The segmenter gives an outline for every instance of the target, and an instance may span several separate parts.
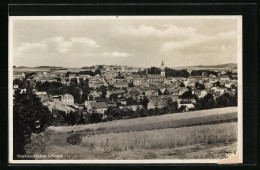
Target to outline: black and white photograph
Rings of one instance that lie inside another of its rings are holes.
[[[242,16],[229,15],[206,16],[9,16],[9,71],[9,163],[52,163],[165,163],[243,163],[242,100]]]

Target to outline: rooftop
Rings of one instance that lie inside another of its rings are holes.
[[[89,103],[92,109],[96,109],[107,108],[107,106],[105,102],[91,102]]]

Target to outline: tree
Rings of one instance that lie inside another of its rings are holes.
[[[107,89],[103,84],[101,87],[100,85],[99,91],[103,92],[102,93],[101,97],[104,98],[106,98],[107,93]]]
[[[221,87],[221,84],[218,80],[215,84],[216,87]]]
[[[115,89],[114,88],[114,86],[112,85],[108,85],[108,89],[111,90]]]
[[[128,83],[129,88],[130,87],[134,87],[134,86],[133,82],[129,82],[131,83]]]
[[[211,70],[194,70],[191,72],[191,76],[202,76],[203,73],[206,73],[207,75],[211,75],[209,74],[217,76],[218,74],[219,73]]]
[[[81,103],[81,89],[78,87],[74,85],[76,84],[70,84],[70,85],[66,87],[63,93],[65,94],[66,93],[70,94],[74,97],[74,101],[77,103]]]
[[[182,105],[178,110],[183,112],[186,108],[188,106]]]
[[[101,73],[100,68],[99,68],[95,70],[94,75],[98,75],[97,74],[101,75]]]
[[[166,88],[165,91],[164,90],[163,95],[169,95],[169,92]]]
[[[18,159],[16,154],[25,154],[25,150],[24,148],[26,144],[30,142],[31,133],[38,133],[43,131],[50,123],[51,119],[51,115],[48,109],[49,108],[44,107],[41,102],[39,98],[37,98],[35,94],[28,92],[24,94],[20,94],[20,89],[17,89],[14,95],[13,116],[13,126],[14,154],[14,159]]]
[[[196,99],[196,103],[195,107],[200,110],[205,109],[215,108],[218,107],[218,103],[214,98],[212,94],[208,94],[206,95],[201,99],[197,98],[197,95],[195,99]]]
[[[237,106],[237,91],[236,94],[233,96],[232,97],[229,93],[225,93],[217,99],[217,101],[219,105],[220,106],[224,107],[233,106]]]
[[[155,67],[152,67],[147,69],[148,74],[160,74],[161,70],[159,68]]]
[[[130,97],[126,99],[126,104],[129,105],[135,105],[137,103],[135,99],[131,97]]]
[[[144,98],[142,100],[142,104],[144,108],[147,108],[148,102],[149,104],[149,100],[145,95]]]
[[[179,86],[180,87],[185,87],[184,83],[182,81]]]
[[[72,78],[70,82],[76,85],[77,85],[77,78]]]
[[[85,84],[88,84],[89,83],[89,79],[87,77],[85,80]]]
[[[76,124],[85,124],[85,119],[83,114],[82,111],[81,111],[77,120],[76,119]]]
[[[201,84],[198,82],[195,83],[195,88],[199,90],[204,90],[205,88],[204,84]]]
[[[81,102],[79,103],[84,103],[87,99],[88,101],[88,97],[89,95],[85,92],[83,91],[82,95],[81,96]]]
[[[101,122],[101,121],[103,117],[103,115],[96,112],[94,112],[90,114],[88,119],[90,123],[97,123]]]
[[[178,108],[178,103],[175,101],[174,103],[171,98],[169,98],[166,103],[167,103],[167,105],[169,108],[169,112],[176,112]]]
[[[158,95],[162,95],[162,93],[160,89],[158,89]]]
[[[118,95],[116,94],[112,94],[109,96],[109,100],[113,101],[117,101],[118,97]]]
[[[144,117],[148,116],[148,112],[147,109],[143,108],[142,107],[139,111],[140,117]]]
[[[165,70],[166,77],[188,77],[189,75],[189,71],[188,73],[187,69],[177,70],[166,67]]]
[[[191,91],[187,91],[183,93],[180,97],[180,98],[185,99],[195,98],[194,97],[194,96]]]

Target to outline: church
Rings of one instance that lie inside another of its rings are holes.
[[[148,74],[147,77],[147,81],[150,82],[164,82],[165,80],[165,69],[164,62],[162,61],[160,69],[161,69],[161,74]]]

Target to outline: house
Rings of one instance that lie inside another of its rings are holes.
[[[167,90],[166,88],[165,88],[161,88],[159,89],[162,94],[163,94],[168,91]]]
[[[178,90],[178,95],[182,95],[184,92],[189,91],[188,88],[184,87],[180,87]]]
[[[128,88],[128,83],[123,82],[121,83],[115,83],[113,86],[116,88],[122,89],[123,88]]]
[[[219,80],[220,78],[220,82],[224,83],[228,83],[230,81],[230,77],[227,75],[222,75],[224,76],[220,76]]]
[[[92,98],[97,98],[101,96],[102,94],[102,92],[101,91],[93,90],[90,92],[90,96],[94,97]]]
[[[61,99],[62,95],[53,95],[53,100],[56,101],[61,101]]]
[[[106,98],[110,98],[111,95],[117,95],[119,97],[123,96],[125,94],[125,90],[107,90]]]
[[[148,74],[147,77],[147,81],[150,82],[164,82],[165,80],[165,76],[161,76],[160,74]]]
[[[178,109],[181,109],[179,108],[184,107],[184,110],[182,111],[190,111],[195,109],[195,106],[194,105],[190,103],[191,104],[178,104]]]
[[[37,95],[46,94],[48,94],[44,91],[39,91],[34,93]]]
[[[220,95],[224,94],[227,90],[226,88],[214,87],[211,89],[214,90],[214,95]]]
[[[89,87],[96,89],[96,88],[100,88],[102,86],[109,86],[107,84],[100,80],[98,81],[90,81],[89,83]]]
[[[237,74],[235,74],[231,75],[231,77],[232,79],[237,80],[238,77]]]
[[[47,102],[48,101],[53,102],[53,96],[49,94],[43,94],[39,95],[36,95],[40,98],[41,102]]]
[[[53,96],[49,94],[48,94],[45,92],[35,92],[36,96],[41,99],[41,102],[45,102],[50,101],[52,102],[53,100]]]
[[[118,100],[117,99],[117,103],[120,103],[120,105],[126,105],[127,104],[126,100],[122,99]]]
[[[133,81],[133,85],[136,86],[140,86],[142,83],[143,79],[141,78],[134,78]]]
[[[226,84],[225,85],[226,88],[232,88],[230,87],[234,84],[228,83]]]
[[[170,87],[169,92],[170,94],[175,95],[179,95],[179,89],[171,88]]]
[[[201,81],[206,80],[209,78],[206,76],[191,76],[186,79],[190,82],[203,82]]]
[[[172,81],[167,79],[164,81],[164,84],[171,85],[172,83]]]
[[[221,75],[225,75],[226,73],[226,71],[221,71]]]
[[[48,108],[51,113],[55,112],[53,111],[56,110],[61,111],[66,113],[66,114],[70,112],[75,112],[75,109],[66,105],[65,105],[60,101],[54,100],[53,102],[49,101],[44,102],[44,106],[48,107]]]
[[[133,77],[129,76],[127,76],[126,75],[125,80],[129,83],[133,82]]]
[[[118,106],[114,103],[116,102],[106,102],[107,108],[112,107],[116,107]]]
[[[104,114],[105,112],[106,110],[107,112],[107,106],[105,102],[97,102],[93,101],[91,102],[86,102],[85,100],[85,105],[87,109],[87,110],[91,112],[92,111],[96,111],[97,113]]]
[[[131,89],[130,89],[128,93],[129,93],[130,96],[138,96],[139,95],[139,91],[137,89],[133,88]]]
[[[202,98],[208,94],[209,93],[205,90],[200,90],[202,91],[196,91],[195,93],[198,98]]]
[[[65,94],[61,96],[61,100],[62,104],[67,105],[74,105],[74,97],[70,94]]]
[[[14,81],[16,79],[17,79],[21,80],[25,78],[25,73],[18,74],[14,73],[13,76]]]
[[[173,82],[180,81],[181,82],[186,80],[186,78],[184,77],[173,77],[171,81]]]
[[[205,83],[205,88],[208,89],[212,88],[213,84],[212,86],[212,83]]]
[[[159,97],[155,97],[151,99],[150,100],[147,106],[148,111],[150,109],[161,108],[165,106],[166,106],[167,102],[168,99],[166,98],[163,99]]]
[[[144,107],[141,105],[129,105],[127,106],[119,106],[119,109],[129,109],[135,111],[139,108],[140,109]]]

